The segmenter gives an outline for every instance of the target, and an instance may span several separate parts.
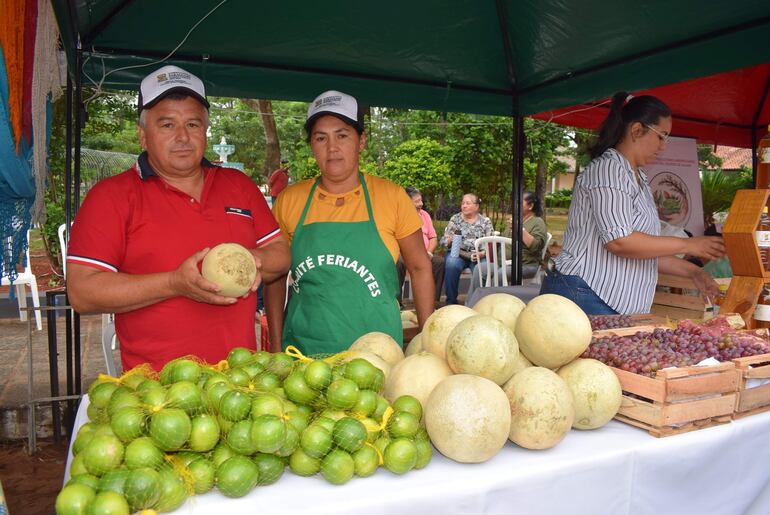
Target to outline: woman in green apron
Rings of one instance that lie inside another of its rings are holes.
[[[414,286],[414,299],[420,326],[434,309],[434,290],[431,263],[424,246],[421,231],[422,222],[402,188],[388,181],[360,173],[359,156],[366,143],[356,99],[343,93],[330,91],[319,96],[310,106],[305,126],[310,144],[321,172],[319,177],[298,183],[288,188],[277,198],[273,211],[283,231],[291,240],[292,261],[288,308],[284,315],[286,283],[280,280],[266,285],[265,293],[272,351],[294,345],[306,354],[336,353],[345,350],[361,335],[374,331],[385,332],[402,345],[402,327],[397,300],[398,284],[395,263],[399,253],[405,262]]]

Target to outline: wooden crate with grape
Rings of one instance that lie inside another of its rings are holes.
[[[770,410],[770,353],[738,358],[733,359],[739,378],[739,388],[734,417],[735,419]]]
[[[676,324],[671,323],[624,327],[616,320],[591,320],[596,330],[591,346],[582,357],[599,359],[612,367],[621,384],[624,393],[617,419],[646,430],[656,437],[667,436],[731,421],[738,400],[739,378],[733,359],[769,351],[767,342],[752,332],[742,330],[742,318],[734,315],[723,315],[706,322],[681,321]],[[709,358],[714,363],[706,366],[693,366]]]

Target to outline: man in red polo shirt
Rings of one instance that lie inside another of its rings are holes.
[[[290,264],[289,247],[257,186],[240,171],[214,166],[203,158],[207,142],[208,106],[202,81],[188,72],[175,66],[165,66],[142,80],[139,96],[139,137],[143,151],[133,168],[98,183],[87,195],[75,219],[68,249],[68,295],[72,306],[80,313],[116,313],[116,325],[124,371],[147,361],[158,371],[168,360],[192,354],[212,364],[224,358],[233,346],[255,347],[256,288],[260,281],[269,282],[284,275]],[[251,250],[260,273],[250,293],[237,300],[218,295],[218,286],[202,278],[198,265],[211,247],[224,242],[236,242]]]

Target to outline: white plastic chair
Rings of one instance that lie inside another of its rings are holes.
[[[119,349],[119,342],[116,334],[115,325],[115,316],[111,313],[104,313],[102,316],[102,324],[101,337],[102,349],[108,374],[114,376],[118,376],[118,370],[113,355],[113,351]],[[63,272],[66,280],[66,265],[67,247],[65,239],[65,232],[66,224],[61,224],[58,228],[58,236],[62,256]]]
[[[19,306],[20,320],[25,322],[28,318],[28,313],[25,309],[27,306],[27,298],[25,286],[29,287],[31,291],[33,306],[36,308],[40,307],[39,295],[36,278],[32,271],[30,257],[30,253],[28,248],[29,240],[29,229],[26,233],[26,244],[27,248],[24,252],[24,270],[18,273],[13,282],[16,292],[17,301]],[[11,286],[10,276],[7,270],[4,270],[0,283],[3,286]],[[40,309],[35,309],[35,316],[37,330],[42,330],[42,319]],[[4,243],[9,249],[12,248],[12,238],[7,238]]]
[[[543,263],[551,240],[552,240],[552,233],[547,233],[546,241],[541,254],[540,265],[535,275],[531,280],[523,281],[523,284],[531,284],[538,285],[542,284],[543,277],[545,276],[545,268]]]
[[[500,236],[488,236],[475,239],[475,251],[477,255],[481,251],[486,252],[486,256],[487,264],[485,277],[482,277],[482,273],[480,267],[476,266],[475,270],[478,271],[479,283],[479,287],[487,287],[508,286],[508,281],[504,266],[501,274],[501,266],[507,262],[506,253],[506,246],[512,245],[512,239]]]

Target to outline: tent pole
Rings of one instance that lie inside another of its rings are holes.
[[[752,173],[752,181],[754,188],[758,188],[757,181],[757,142],[756,144],[757,138],[756,127],[752,125],[751,130],[751,151]]]
[[[82,48],[78,48],[76,56],[75,99],[76,100],[75,139],[74,172],[74,202],[73,204],[74,212],[77,213],[80,203],[81,167],[81,153],[82,133],[85,123],[85,108],[83,104],[82,86],[83,68],[83,57]],[[76,311],[74,314],[74,362],[75,394],[81,394],[82,387],[81,366],[81,329],[80,316]]]
[[[513,242],[513,250],[515,254],[512,269],[512,285],[522,285],[522,227],[523,170],[524,120],[519,111],[518,100],[518,95],[514,93],[513,100],[513,126],[512,149],[513,162],[512,177],[512,224],[511,231]]]

